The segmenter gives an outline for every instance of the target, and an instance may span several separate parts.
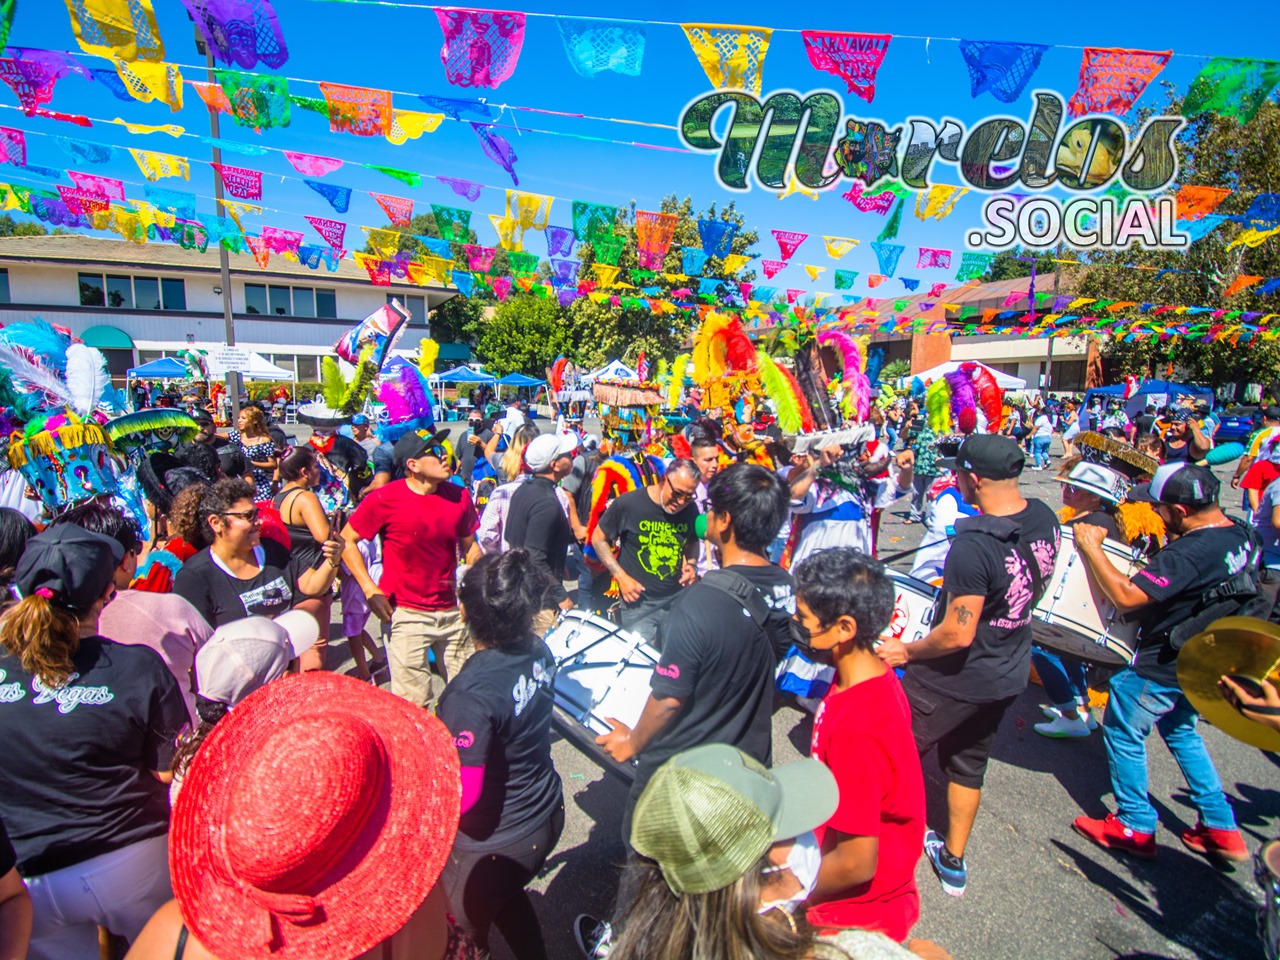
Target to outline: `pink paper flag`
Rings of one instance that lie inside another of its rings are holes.
[[[771,279],[779,272],[787,266],[786,261],[779,261],[764,259],[762,261],[762,268],[766,279]]]
[[[253,170],[215,163],[210,165],[215,167],[221,177],[224,189],[227,193],[236,198],[248,200],[260,200],[262,196],[262,172]]]
[[[1008,294],[1002,304],[1003,307],[1010,307],[1016,305],[1020,299],[1029,299],[1029,291],[1023,291],[1013,291]]]
[[[414,200],[410,199],[370,192],[370,195],[384,211],[393,225],[403,227],[409,225],[413,215]]]
[[[493,279],[491,284],[492,288],[500,301],[506,301],[512,286],[512,278],[508,277],[499,277]]]
[[[270,249],[269,245],[263,238],[246,235],[244,238],[251,251],[257,264],[260,268],[264,269],[269,265]]]
[[[69,177],[75,182],[76,186],[90,195],[110,200],[125,200],[124,184],[121,180],[73,171],[68,171]]]
[[[815,68],[838,76],[846,82],[848,91],[870,103],[874,99],[876,74],[886,54],[892,36],[887,34],[824,32],[803,30],[801,34],[811,65]]]
[[[939,297],[945,290],[947,286],[947,282],[939,282],[931,285],[928,295],[931,299]]]
[[[448,83],[458,86],[496,88],[513,74],[522,49],[526,20],[525,13],[436,7],[435,11],[445,40],[440,52]]]
[[[864,196],[865,187],[861,181],[855,180],[851,182],[850,189],[841,197],[854,205],[861,212],[877,213],[881,215],[887,214],[898,197],[893,191],[886,190],[876,194]]]
[[[1074,117],[1089,113],[1101,113],[1126,114],[1148,85],[1165,68],[1173,51],[1156,52],[1139,50],[1086,47],[1083,53],[1078,88],[1068,103],[1068,113]]]
[[[807,238],[809,234],[773,229],[772,233],[779,245],[781,258],[785,261],[790,260],[798,248]]]
[[[800,295],[804,293],[804,290],[800,289],[789,289],[786,290],[786,299],[788,304],[794,304]]]
[[[497,251],[496,248],[467,244],[462,246],[467,256],[468,267],[472,272],[486,273],[490,270]]]
[[[106,211],[110,205],[110,201],[104,197],[76,188],[58,185],[58,190],[70,213],[74,215],[90,217],[97,213]]]
[[[341,251],[346,227],[345,223],[329,219],[307,215],[305,218],[330,245],[335,251]]]
[[[263,226],[260,232],[262,240],[273,253],[281,254],[292,251],[296,253],[305,236],[301,232],[291,231],[269,226]]]
[[[0,161],[13,163],[18,166],[26,166],[26,152],[25,133],[20,129],[4,127],[0,127]]]
[[[917,265],[917,269],[932,268],[950,268],[952,257],[952,250],[930,248],[921,246],[919,249]]]
[[[284,151],[285,157],[295,170],[308,176],[323,176],[340,168],[344,164],[341,159]]]

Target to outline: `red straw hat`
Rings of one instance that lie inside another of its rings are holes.
[[[449,855],[459,822],[461,791],[459,758],[445,725],[423,708],[352,678],[319,671],[277,680],[252,694],[214,728],[189,767],[173,816],[169,846],[172,883],[185,923],[202,945],[220,957],[283,960],[341,960],[356,957],[400,930],[436,884]]]

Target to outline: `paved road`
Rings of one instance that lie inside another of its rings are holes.
[[[1048,741],[1031,730],[1041,718],[1042,691],[1033,685],[1010,710],[999,735],[968,854],[969,891],[959,900],[943,894],[927,862],[922,859],[916,873],[922,896],[922,918],[914,933],[945,945],[958,960],[1092,960],[1160,958],[1232,960],[1259,957],[1253,913],[1261,898],[1248,866],[1222,872],[1182,847],[1177,833],[1196,819],[1184,782],[1164,744],[1154,737],[1149,746],[1151,793],[1161,817],[1158,860],[1145,863],[1110,854],[1073,833],[1069,824],[1082,811],[1098,817],[1111,801],[1105,753],[1099,733],[1083,741]],[[564,781],[567,814],[564,835],[532,891],[552,958],[577,958],[570,925],[580,911],[608,915],[616,886],[621,855],[619,823],[627,786],[570,743],[557,736],[552,753]],[[1280,833],[1280,760],[1205,727],[1205,737],[1251,850]],[[806,714],[784,707],[774,717],[774,753],[779,764],[806,755],[811,723]],[[894,507],[881,530],[880,549],[886,555],[917,544],[923,528],[905,524]],[[930,824],[945,831],[944,785],[933,759],[925,759]],[[1026,473],[1024,491],[1058,508],[1061,496],[1051,473]],[[331,647],[331,669],[352,669],[344,647]],[[494,957],[511,957],[495,933]],[[1238,503],[1238,495],[1227,489],[1223,504]]]

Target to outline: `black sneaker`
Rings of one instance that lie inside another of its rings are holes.
[[[587,914],[580,914],[575,918],[573,928],[574,938],[585,960],[602,960],[608,956],[611,948],[612,928],[610,923]]]

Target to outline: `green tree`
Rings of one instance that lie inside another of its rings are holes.
[[[998,252],[990,263],[987,271],[982,278],[983,282],[993,282],[1031,276],[1033,264],[1036,274],[1042,276],[1052,273],[1057,265],[1053,260],[1055,253],[1039,252],[1015,247]]]
[[[34,220],[16,220],[8,213],[0,215],[0,237],[23,236],[45,236],[49,232],[43,224]],[[55,231],[64,233],[68,231]]]
[[[1254,286],[1226,298],[1225,291],[1239,275],[1280,277],[1280,244],[1271,239],[1252,248],[1243,244],[1227,249],[1248,225],[1228,221],[1181,252],[1146,249],[1136,246],[1127,251],[1099,252],[1074,274],[1071,289],[1076,294],[1114,301],[1201,306],[1229,311],[1254,311],[1264,314],[1276,310],[1275,296],[1259,297]],[[1242,128],[1234,118],[1206,114],[1191,118],[1177,140],[1180,167],[1177,185],[1227,186],[1234,190],[1215,212],[1227,215],[1243,215],[1258,194],[1276,192],[1276,171],[1280,169],[1280,107],[1274,99],[1266,102],[1248,127]],[[1166,376],[1171,364],[1175,374],[1216,388],[1235,385],[1238,391],[1251,382],[1270,384],[1280,367],[1280,342],[1255,338],[1216,340],[1148,335],[1131,338],[1109,337],[1102,351],[1114,375],[1127,373]],[[1230,318],[1217,319],[1207,316],[1141,313],[1136,307],[1118,312],[1116,320],[1196,323],[1202,332],[1212,325],[1233,323]],[[1164,115],[1180,114],[1180,101],[1169,88]],[[1147,118],[1144,113],[1133,120],[1134,131]]]
[[[559,356],[570,352],[569,328],[565,322],[562,309],[557,301],[533,296],[512,297],[498,306],[481,326],[477,346],[489,369],[500,376],[515,372],[542,377],[546,368]]]

